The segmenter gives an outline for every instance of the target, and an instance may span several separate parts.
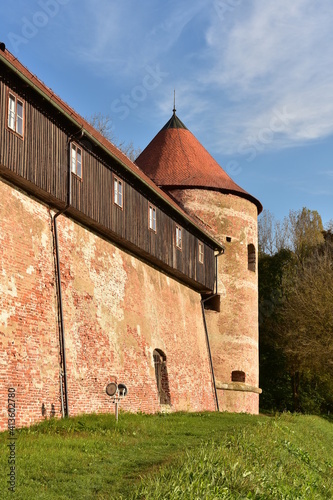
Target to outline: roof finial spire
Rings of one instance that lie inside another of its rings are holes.
[[[175,88],[174,91],[174,102],[173,113],[175,116],[176,111],[175,104]]]

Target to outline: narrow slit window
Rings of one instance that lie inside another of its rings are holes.
[[[199,263],[203,264],[204,262],[204,246],[202,242],[199,242],[198,245],[198,255]]]
[[[123,181],[116,177],[114,177],[114,203],[120,207],[123,208]]]
[[[156,207],[153,207],[155,206],[149,204],[149,229],[155,232],[157,227],[156,224]]]
[[[255,248],[253,244],[249,244],[248,247],[248,270],[255,272],[256,270],[256,253]]]
[[[71,147],[71,172],[81,178],[82,176],[82,150],[76,144],[72,144]]]
[[[176,226],[176,247],[180,249],[182,249],[182,228],[178,226]]]
[[[24,125],[24,106],[23,101],[19,99],[13,94],[9,92],[8,105],[8,128],[16,133],[22,137],[23,137]]]

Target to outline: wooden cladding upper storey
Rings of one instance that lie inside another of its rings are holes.
[[[46,117],[28,100],[24,94],[20,93],[15,89],[16,93],[23,99],[25,104],[24,133],[24,140],[10,131],[6,125],[7,121],[7,109],[8,87],[0,80],[1,129],[0,134],[0,164],[5,166],[15,174],[30,182],[53,197],[66,202],[67,192],[68,161],[67,156],[67,134],[57,124]]]
[[[0,81],[0,124],[0,166],[3,173],[15,182],[20,179],[26,181],[24,187],[35,195],[55,206],[65,206],[68,200],[69,181],[69,149],[71,139],[82,148],[82,179],[71,174],[71,207],[68,211],[69,214],[127,248],[132,252],[199,290],[212,290],[214,286],[214,250],[209,243],[204,242],[205,265],[199,264],[198,253],[198,237],[186,227],[186,221],[182,221],[180,215],[176,213],[171,216],[166,205],[144,186],[139,184],[132,174],[125,171],[115,159],[96,152],[90,144],[67,124],[61,114],[52,113],[50,106],[39,98],[35,99],[30,90],[19,86],[18,81],[8,81]],[[25,104],[24,141],[6,127],[6,117],[8,88],[16,92]],[[124,204],[122,210],[113,203],[113,177],[115,173],[124,182]],[[150,231],[148,221],[148,200],[156,205],[157,233]],[[182,226],[182,252],[176,249],[174,239],[176,222]]]

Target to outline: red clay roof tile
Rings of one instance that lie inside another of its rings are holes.
[[[174,113],[172,117],[137,158],[136,163],[157,185],[165,189],[186,188],[215,189],[223,192],[235,194],[248,199],[256,205],[260,214],[262,207],[261,203],[255,198],[235,183],[179,119]]]

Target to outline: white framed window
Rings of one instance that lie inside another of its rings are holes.
[[[177,225],[176,226],[176,238],[175,243],[176,241],[176,247],[180,249],[182,249],[182,228]]]
[[[157,228],[156,221],[156,207],[152,206],[154,205],[149,204],[149,215],[148,213],[149,221],[149,229],[155,232],[156,232]]]
[[[123,208],[123,181],[120,179],[114,176],[114,203],[118,206],[122,208]]]
[[[80,147],[78,147],[75,143],[71,143],[71,169],[72,173],[76,175],[81,178],[82,178],[82,151]]]
[[[204,262],[204,245],[203,243],[199,241],[198,244],[198,257],[199,263],[203,264]]]
[[[23,137],[24,125],[24,105],[23,101],[18,98],[17,96],[10,92],[8,94],[8,128],[16,133],[22,137]]]

